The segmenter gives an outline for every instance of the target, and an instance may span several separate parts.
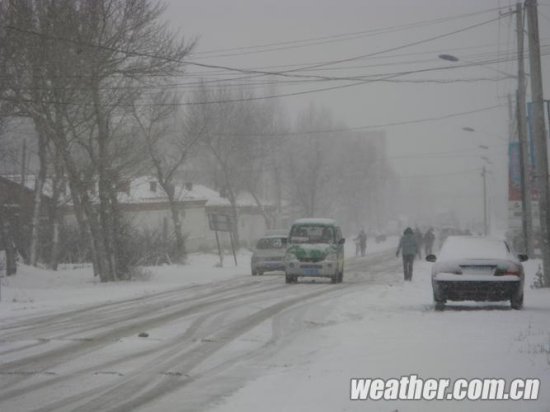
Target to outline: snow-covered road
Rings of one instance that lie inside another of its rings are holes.
[[[0,411],[201,411],[303,411],[370,410],[375,411],[550,410],[550,295],[545,291],[526,290],[526,308],[522,311],[512,311],[507,304],[478,305],[468,304],[452,305],[444,312],[435,312],[432,305],[428,263],[416,264],[413,282],[403,284],[399,261],[388,252],[379,252],[364,258],[350,258],[347,263],[344,283],[335,285],[322,281],[305,281],[295,285],[285,285],[282,275],[242,276],[201,285],[194,285],[148,295],[49,314],[31,314],[4,319],[0,347]],[[408,402],[349,401],[349,386],[351,377],[398,377],[413,373],[426,377],[501,377],[507,379],[519,377],[539,377],[542,381],[541,400],[534,402]],[[148,337],[138,337],[144,331]]]
[[[192,287],[51,315],[41,315],[22,318],[2,326],[0,409],[10,411],[47,410],[127,410],[149,405],[157,410],[159,398],[162,402],[175,393],[179,410],[199,409],[238,388],[253,375],[245,374],[238,380],[230,369],[244,361],[253,372],[257,360],[276,350],[293,334],[302,329],[299,321],[309,307],[318,307],[315,311],[326,311],[327,302],[336,302],[360,284],[375,282],[382,274],[381,267],[385,265],[386,257],[381,255],[350,263],[347,282],[341,285],[320,282],[289,286],[283,283],[280,275],[240,278]],[[363,272],[367,265],[371,267],[366,277],[351,272]],[[147,332],[148,337],[138,337],[140,332]]]

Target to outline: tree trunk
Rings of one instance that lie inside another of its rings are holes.
[[[103,111],[101,100],[99,93],[100,83],[98,79],[94,78],[91,85],[93,102],[97,127],[98,157],[95,165],[97,168],[99,178],[98,187],[100,218],[100,225],[102,229],[104,250],[106,255],[107,270],[106,279],[112,281],[118,279],[117,258],[117,245],[114,234],[120,229],[115,224],[112,214],[113,207],[109,193],[113,189],[108,168],[109,154],[108,147],[109,131],[107,115]]]
[[[249,190],[249,192],[252,196],[264,219],[266,225],[266,229],[272,229],[273,225],[273,219],[266,213],[264,205],[261,203],[259,199],[253,191]]]
[[[187,256],[184,237],[183,237],[181,221],[179,213],[174,197],[173,189],[167,188],[169,190],[164,190],[167,192],[170,206],[176,244],[176,249],[174,254],[173,261],[180,263],[184,263]]]
[[[62,159],[60,157],[58,152],[56,150],[56,157],[54,167],[54,177],[52,183],[52,204],[49,213],[49,227],[50,247],[48,263],[49,268],[53,270],[57,270],[59,257],[59,218],[58,214],[59,210],[59,202],[65,183],[63,175]]]
[[[125,240],[122,235],[122,223],[118,203],[116,184],[112,183],[108,188],[110,200],[110,210],[112,223],[110,230],[111,241],[113,242],[113,252],[112,257],[116,265],[114,273],[116,281],[120,279],[128,274],[130,269],[130,263],[124,252],[125,252],[125,248],[123,244]]]
[[[232,229],[233,237],[235,245],[238,250],[240,247],[240,241],[238,219],[237,199],[232,190],[228,184],[227,190],[230,203],[232,211],[232,219],[233,225]]]
[[[97,217],[93,206],[89,198],[86,187],[84,187],[78,177],[78,171],[68,151],[68,147],[60,147],[63,157],[64,163],[67,173],[73,203],[73,207],[82,238],[87,240],[90,247],[94,271],[94,275],[99,276],[102,282],[111,281],[108,270],[107,258],[104,247]]]
[[[43,131],[39,131],[38,136],[38,141],[39,145],[38,149],[39,159],[39,174],[36,176],[34,197],[33,212],[31,224],[31,234],[29,256],[29,264],[33,266],[37,265],[40,222],[40,218],[42,206],[42,198],[44,182],[46,178],[47,166],[47,155],[46,151],[47,145],[47,141]]]

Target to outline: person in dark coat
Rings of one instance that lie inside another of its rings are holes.
[[[405,230],[403,235],[400,240],[398,248],[396,252],[396,257],[399,256],[400,251],[402,254],[404,273],[404,281],[412,281],[413,265],[414,259],[418,252],[418,244],[415,235],[413,231],[409,226]]]
[[[431,254],[432,254],[433,245],[435,240],[435,236],[434,233],[433,228],[431,228],[425,233],[424,237],[425,255],[427,256]]]
[[[423,243],[423,235],[421,231],[417,226],[414,231],[414,235],[416,240],[417,248],[417,256],[420,261],[422,258],[421,254],[421,250]]]
[[[366,251],[367,236],[364,230],[361,230],[358,237],[360,246],[361,256],[365,257]]]

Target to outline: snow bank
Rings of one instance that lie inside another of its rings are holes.
[[[143,279],[120,282],[102,283],[94,276],[90,265],[64,265],[57,271],[46,270],[24,265],[19,265],[17,275],[1,279],[0,319],[34,311],[59,310],[76,305],[97,304],[151,294],[180,287],[219,281],[241,276],[249,276],[250,258],[251,252],[242,250],[237,257],[239,266],[235,266],[232,255],[224,255],[224,267],[217,267],[219,260],[218,255],[204,254],[191,254],[187,265],[168,265],[156,267],[144,268],[145,275]]]

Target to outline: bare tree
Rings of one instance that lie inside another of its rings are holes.
[[[162,25],[159,19],[163,9],[159,4],[146,0],[101,0],[92,2],[81,0],[29,0],[3,4],[6,14],[6,29],[2,43],[8,45],[8,61],[3,66],[10,81],[10,87],[5,93],[5,99],[34,120],[40,135],[47,136],[57,148],[67,175],[76,216],[83,235],[88,237],[92,253],[95,272],[105,281],[114,280],[123,276],[127,268],[120,250],[124,243],[120,237],[117,192],[118,181],[129,157],[120,148],[127,145],[127,133],[116,126],[131,116],[131,107],[142,99],[144,85],[158,86],[172,76],[182,73],[182,60],[190,51],[193,45],[177,39]]]
[[[153,96],[153,104],[140,109],[136,108],[134,115],[139,128],[139,134],[144,142],[154,174],[161,187],[167,196],[170,208],[176,245],[176,249],[171,259],[176,262],[183,263],[186,258],[186,252],[185,241],[182,230],[182,221],[184,210],[178,206],[175,179],[177,175],[182,169],[191,152],[203,136],[204,123],[201,128],[189,134],[185,124],[176,124],[176,104],[179,100],[170,93],[164,91]]]
[[[331,114],[325,109],[319,109],[312,105],[307,110],[300,114],[297,121],[296,132],[289,140],[287,149],[288,169],[289,175],[287,181],[291,201],[297,207],[299,215],[309,217],[314,216],[328,208],[326,203],[331,199],[326,195],[332,175],[332,169],[337,145],[330,133],[310,133],[317,130],[329,130],[334,127]]]

